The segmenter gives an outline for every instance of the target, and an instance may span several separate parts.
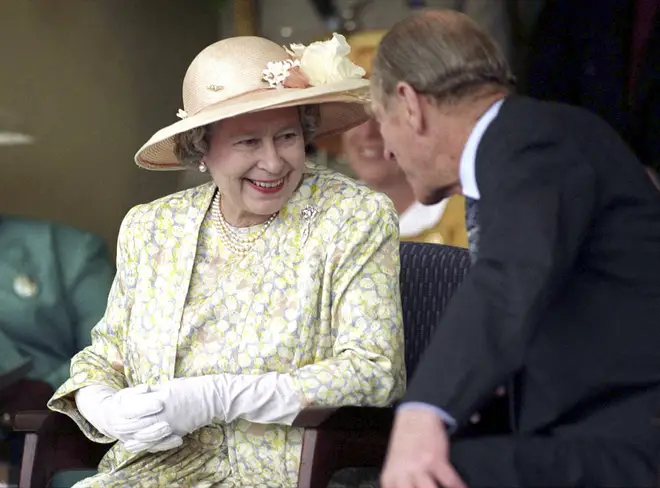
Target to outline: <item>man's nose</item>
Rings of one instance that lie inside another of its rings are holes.
[[[379,123],[375,119],[371,118],[365,124],[365,134],[367,138],[373,139],[382,137],[381,136]]]
[[[385,147],[383,155],[385,159],[385,160],[390,161],[396,162],[396,158],[393,152],[386,148]]]

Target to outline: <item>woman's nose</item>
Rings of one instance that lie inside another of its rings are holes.
[[[268,140],[263,143],[261,157],[259,166],[263,169],[274,175],[279,175],[284,165],[284,163],[273,140]]]

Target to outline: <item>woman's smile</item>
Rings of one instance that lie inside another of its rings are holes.
[[[246,178],[243,179],[248,183],[248,188],[263,194],[275,194],[279,192],[284,188],[285,184],[286,177],[275,180],[258,180]]]

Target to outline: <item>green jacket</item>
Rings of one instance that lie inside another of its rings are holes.
[[[69,376],[69,362],[72,356],[91,343],[91,330],[104,314],[108,294],[114,274],[114,267],[100,237],[62,225],[4,216],[0,216],[0,371],[8,371],[31,359],[34,367],[28,377],[44,380],[57,389]]]

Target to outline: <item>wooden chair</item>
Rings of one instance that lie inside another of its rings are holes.
[[[4,393],[8,391],[24,378],[25,378],[32,368],[32,361],[27,360],[15,368],[0,374],[0,429],[11,430],[11,414],[5,411],[6,406],[4,399]]]
[[[295,421],[295,426],[304,428],[303,442],[299,481],[299,488],[320,488],[326,486],[335,472],[348,467],[379,467],[383,462],[393,418],[393,408],[364,407],[322,408],[311,407],[302,411]],[[469,257],[467,251],[457,248],[429,244],[403,243],[401,247],[401,286],[406,344],[406,367],[410,378],[445,308],[469,268]],[[94,469],[110,445],[94,444],[85,438],[74,423],[66,416],[50,412],[20,412],[13,420],[14,430],[26,433],[26,439],[20,474],[19,488],[47,488],[56,474],[62,470]]]

